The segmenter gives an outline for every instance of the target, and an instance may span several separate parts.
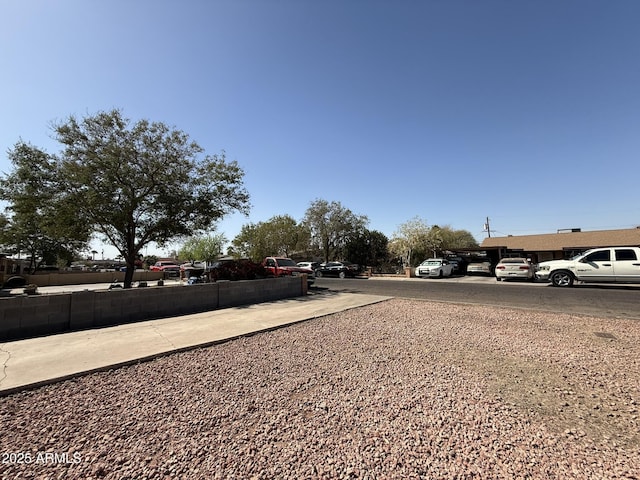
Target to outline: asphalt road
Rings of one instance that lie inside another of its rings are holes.
[[[510,282],[498,282],[492,277],[475,277],[457,276],[452,278],[432,279],[403,278],[399,279],[383,278],[369,278],[343,279],[323,277],[315,279],[315,285],[310,289],[310,293],[339,292],[348,292],[390,296],[436,301],[504,306],[554,312],[571,313],[616,318],[640,319],[640,285],[607,285],[597,284],[577,285],[571,288],[556,288],[547,283]],[[67,292],[90,289],[106,289],[111,284],[94,284],[90,285],[71,285],[39,288],[40,293]],[[165,285],[180,285],[179,280],[165,281]],[[12,290],[11,294],[22,294],[21,288]]]
[[[341,279],[324,277],[316,279],[313,289],[319,293],[325,291],[347,292],[382,295],[425,300],[514,307],[552,312],[583,314],[613,318],[640,319],[640,285],[577,285],[572,288],[557,288],[545,283],[510,282],[498,282],[493,278],[411,279],[380,279],[372,278]]]

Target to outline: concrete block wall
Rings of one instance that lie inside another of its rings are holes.
[[[289,294],[293,285],[301,290],[299,295],[306,295],[308,287],[306,275],[295,277],[283,277],[266,279],[266,281],[218,282],[219,290],[219,308],[237,306],[247,304],[261,303],[261,298],[267,298],[274,300],[289,298],[293,295]],[[239,289],[234,286],[238,283],[244,284],[242,289]]]
[[[115,281],[124,282],[125,272],[117,272],[55,272],[51,273],[41,272],[31,275],[23,275],[27,283],[35,284],[39,286],[62,285],[74,285],[98,283],[109,283]],[[164,278],[165,273],[152,271],[136,270],[133,277],[133,282],[144,281],[155,281]]]
[[[0,299],[0,336],[0,340],[8,339],[23,338],[54,333],[68,329],[68,313],[70,309],[70,300],[67,296],[57,295],[49,296],[24,296]]]
[[[68,331],[102,327],[213,310],[227,307],[258,303],[300,296],[307,293],[306,277],[282,277],[257,280],[188,285],[88,291],[46,295],[20,296],[0,299],[0,341],[19,339]]]

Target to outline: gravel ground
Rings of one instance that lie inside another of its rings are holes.
[[[210,347],[172,355],[141,364],[90,375],[0,399],[2,478],[127,479],[201,478],[258,479],[290,478],[427,479],[601,479],[640,478],[640,434],[638,415],[640,396],[640,322],[396,299]]]

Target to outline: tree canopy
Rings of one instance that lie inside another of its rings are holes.
[[[357,215],[337,201],[328,202],[322,199],[316,199],[311,203],[306,212],[302,223],[308,228],[310,232],[312,245],[320,251],[325,261],[341,258],[345,255],[344,249],[348,242],[364,232],[368,224],[368,218],[363,215]]]
[[[30,261],[29,270],[33,272],[42,263],[55,264],[62,258],[70,262],[74,254],[85,247],[92,234],[91,228],[76,211],[76,205],[67,198],[58,178],[56,158],[27,143],[20,141],[7,154],[13,166],[13,171],[0,179],[0,199],[9,202],[6,210],[8,214],[3,220],[4,225],[0,232],[0,243],[14,253],[26,255]]]
[[[455,230],[448,226],[441,227],[437,225],[429,226],[421,217],[415,217],[397,227],[398,228],[389,244],[390,253],[401,259],[403,266],[413,266],[416,262],[421,261],[428,257],[437,257],[447,251],[461,249],[477,247],[478,245],[472,234],[466,230]]]
[[[382,232],[366,230],[356,235],[348,241],[345,247],[345,258],[354,263],[364,266],[378,267],[387,261],[388,257],[388,238]]]
[[[56,138],[65,146],[59,166],[59,174],[69,198],[73,199],[81,216],[86,219],[94,230],[118,250],[127,263],[125,288],[131,284],[135,259],[144,246],[154,242],[161,246],[176,238],[192,236],[210,229],[218,219],[234,211],[247,213],[249,208],[249,195],[242,184],[244,172],[235,161],[227,162],[225,154],[201,156],[203,149],[184,132],[171,128],[163,123],[141,120],[133,124],[118,109],[79,119],[73,116],[55,126]]]
[[[390,252],[401,259],[403,266],[411,266],[414,252],[425,246],[427,242],[427,238],[429,234],[429,227],[426,221],[417,216],[404,223],[399,225],[390,242],[389,247]]]
[[[237,256],[244,256],[256,261],[261,261],[264,257],[275,255],[290,256],[293,252],[306,250],[309,243],[309,233],[305,226],[298,223],[290,215],[277,215],[265,222],[259,222],[255,224],[248,224],[243,226],[240,233],[233,240],[233,250]]]
[[[214,261],[221,255],[223,247],[227,241],[223,233],[192,237],[186,240],[178,253],[180,258],[191,261],[204,261],[210,263]]]

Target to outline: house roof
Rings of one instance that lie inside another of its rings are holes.
[[[552,251],[559,251],[573,249],[583,249],[610,246],[640,246],[640,227],[631,229],[591,231],[575,231],[563,233],[499,237],[487,237],[482,242],[481,247],[493,248],[502,247],[509,249],[522,250],[531,252]]]

